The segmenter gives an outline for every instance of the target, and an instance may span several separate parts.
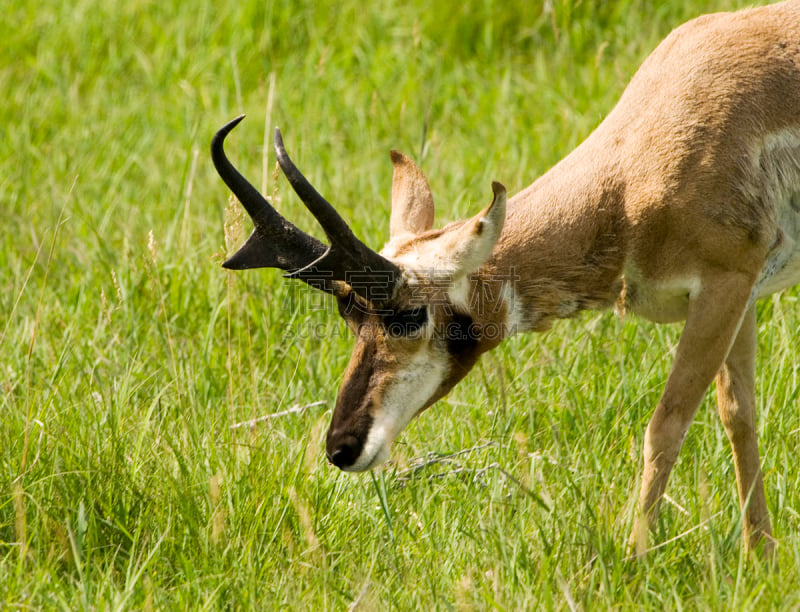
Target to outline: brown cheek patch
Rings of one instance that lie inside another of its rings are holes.
[[[373,366],[375,359],[376,346],[374,341],[358,339],[344,376],[343,382],[340,389],[334,414],[334,426],[338,425],[337,421],[348,421],[353,414],[361,408],[364,401],[368,396],[368,391],[373,374]]]
[[[374,417],[376,409],[380,408],[384,391],[398,366],[402,362],[401,351],[395,351],[387,345],[386,337],[379,325],[371,321],[361,323],[355,331],[358,339],[344,376],[337,401],[334,417],[334,426],[359,417],[358,413]]]

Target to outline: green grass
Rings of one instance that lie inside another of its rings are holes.
[[[643,432],[668,371],[679,329],[591,312],[542,336],[517,336],[486,357],[457,389],[409,427],[394,446],[394,462],[370,475],[342,475],[324,461],[324,434],[351,342],[324,299],[313,300],[274,271],[227,273],[218,264],[245,236],[249,226],[226,212],[228,193],[211,166],[207,148],[215,129],[242,111],[250,116],[230,138],[228,152],[289,218],[308,231],[320,233],[284,182],[273,179],[274,157],[262,146],[272,125],[281,125],[290,154],[373,248],[388,236],[389,148],[403,149],[422,163],[438,201],[438,224],[464,216],[488,202],[492,178],[520,190],[579,143],[611,108],[638,64],[669,30],[698,13],[734,7],[742,2],[554,2],[371,3],[171,2],[76,0],[72,3],[7,1],[0,27],[0,200],[3,212],[0,251],[0,597],[7,608],[82,609],[571,609],[795,609],[799,606],[800,444],[797,292],[777,297],[760,306],[759,425],[769,507],[779,544],[774,567],[742,554],[731,456],[710,393],[688,436],[653,543],[669,542],[637,564],[626,560],[625,545],[636,492]],[[237,429],[237,422],[322,401],[302,411]],[[415,472],[408,469],[430,453],[441,460]]]

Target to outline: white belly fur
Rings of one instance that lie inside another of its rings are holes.
[[[753,189],[760,189],[761,194],[774,208],[780,232],[778,245],[768,259],[754,288],[753,293],[754,298],[762,297],[800,283],[800,130],[786,130],[766,137],[762,148],[755,157],[759,170],[760,181],[754,181]]]

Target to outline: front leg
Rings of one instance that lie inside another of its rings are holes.
[[[646,551],[649,527],[654,524],[670,472],[677,458],[690,425],[707,389],[727,357],[750,301],[753,280],[742,273],[728,273],[705,276],[700,294],[691,299],[684,329],[679,342],[675,359],[664,390],[646,431],[643,450],[644,460],[643,475],[638,505],[628,549],[639,557]]]

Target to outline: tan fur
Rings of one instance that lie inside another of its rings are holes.
[[[420,303],[432,303],[426,335],[416,340],[390,338],[381,332],[375,314],[368,313],[342,391],[332,427],[341,433],[357,402],[370,402],[371,408],[358,418],[375,420],[387,407],[380,404],[389,387],[398,398],[404,365],[421,352],[438,368],[436,389],[425,401],[402,412],[397,423],[386,418],[381,426],[395,435],[411,418],[449,390],[472,366],[480,355],[512,332],[546,329],[555,319],[569,317],[584,309],[612,306],[660,321],[686,320],[672,369],[645,436],[643,480],[630,546],[639,554],[647,548],[647,532],[690,423],[711,381],[718,380],[720,414],[731,442],[747,543],[771,542],[755,433],[754,401],[755,297],[800,282],[800,2],[795,1],[728,14],[708,15],[685,24],[669,35],[643,63],[611,113],[585,142],[533,184],[508,200],[502,234],[481,238],[482,218],[493,219],[490,207],[472,219],[432,231],[433,199],[426,180],[410,159],[394,152],[392,238],[382,253],[402,268],[404,277],[395,299],[397,309]],[[454,318],[452,312],[466,312],[479,332],[463,353],[445,351],[435,332]],[[435,384],[418,366],[408,389]],[[384,454],[391,438],[369,442]],[[375,461],[361,458],[358,469],[371,468]],[[376,364],[371,371],[366,356]]]

